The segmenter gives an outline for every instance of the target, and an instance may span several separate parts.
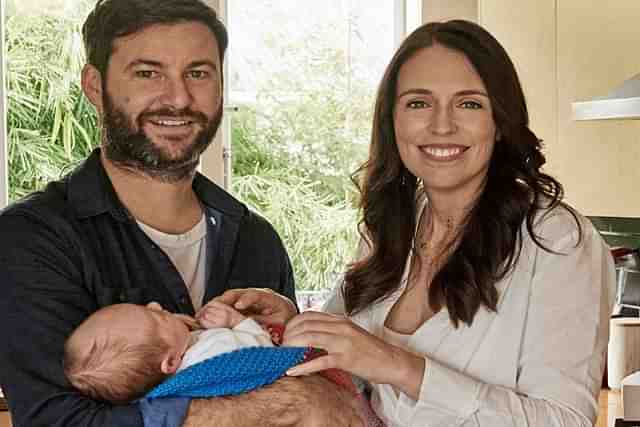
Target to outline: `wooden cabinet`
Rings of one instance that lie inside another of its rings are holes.
[[[619,391],[604,389],[600,392],[599,401],[599,413],[597,421],[594,427],[614,427],[616,417],[621,419],[622,415],[621,396]]]
[[[544,169],[555,176],[565,187],[568,202],[583,214],[593,216],[640,217],[640,199],[637,187],[640,177],[640,120],[612,120],[577,122],[572,120],[571,102],[604,95],[630,77],[640,72],[640,63],[636,54],[640,36],[640,2],[636,0],[617,0],[613,2],[590,0],[526,0],[518,2],[518,7],[506,7],[503,0],[478,0],[480,21],[503,44],[516,65],[527,97],[532,129],[544,142],[548,162]]]
[[[0,427],[10,427],[12,426],[10,416],[8,412],[4,411],[0,412]]]

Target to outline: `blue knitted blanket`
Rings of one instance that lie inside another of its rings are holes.
[[[250,391],[274,382],[285,374],[289,368],[302,362],[308,349],[301,347],[248,347],[219,355],[193,365],[170,377],[147,394],[145,398],[152,399],[163,397],[182,397],[201,398],[234,395]]]

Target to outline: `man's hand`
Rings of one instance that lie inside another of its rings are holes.
[[[268,288],[249,288],[247,289],[235,289],[229,290],[214,300],[228,305],[248,316],[263,324],[284,324],[290,319],[297,314],[297,309],[292,301]]]
[[[358,402],[355,396],[341,387],[318,375],[296,378],[284,377],[273,384],[251,392],[237,396],[209,399],[197,399],[192,401],[183,427],[209,427],[214,425],[220,427],[365,427],[358,413]]]

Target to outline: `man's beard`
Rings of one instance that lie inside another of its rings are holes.
[[[174,183],[194,175],[200,156],[211,143],[219,127],[222,117],[222,104],[211,119],[201,112],[196,112],[188,108],[183,110],[161,109],[150,111],[144,111],[139,114],[134,125],[124,112],[115,106],[110,96],[104,90],[103,101],[104,111],[102,128],[103,136],[103,148],[105,156],[112,162],[120,167],[142,173],[152,178],[163,182]],[[143,127],[146,120],[152,116],[188,118],[192,122],[200,124],[203,128],[196,135],[193,141],[179,156],[171,158],[163,148],[158,146],[145,134]]]

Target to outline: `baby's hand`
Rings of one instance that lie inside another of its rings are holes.
[[[225,304],[218,301],[212,300],[199,310],[195,317],[205,329],[215,328],[232,328],[247,318],[235,309]]]

